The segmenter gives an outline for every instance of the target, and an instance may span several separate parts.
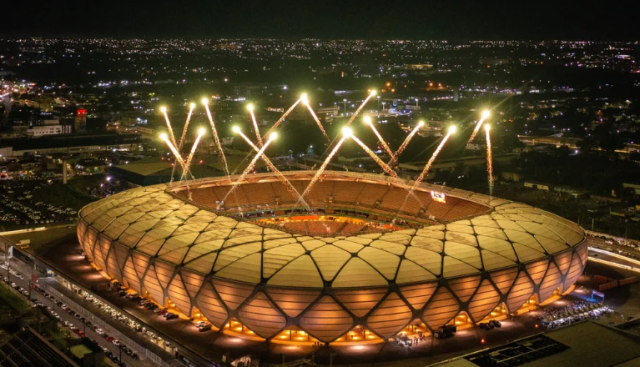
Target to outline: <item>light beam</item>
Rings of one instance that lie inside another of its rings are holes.
[[[456,130],[456,126],[451,126],[448,131],[448,132],[442,140],[423,169],[422,171],[409,190],[405,198],[403,203],[398,210],[396,217],[398,216],[403,209],[409,197],[413,195],[416,187],[421,183],[428,173],[430,168],[445,144],[449,138]]]
[[[346,125],[349,126],[355,119],[364,107],[372,97],[376,95],[376,91],[374,90],[370,92],[370,93],[367,97],[357,109],[352,116],[348,121]]]
[[[308,211],[312,211],[310,207],[302,197],[295,187],[291,183],[275,166],[272,162],[266,155],[262,154],[261,157],[265,163],[276,175],[279,180],[286,188],[291,194],[297,196],[298,202],[302,202]],[[255,145],[247,136],[240,131],[240,129],[236,129],[234,132],[240,135],[253,149],[256,153],[260,153],[260,148]]]
[[[194,103],[190,103],[189,107],[190,107],[188,115],[186,119],[186,120],[178,147],[179,150],[182,150],[189,124],[194,110],[196,106],[196,104]]]
[[[490,111],[486,110],[482,112],[481,118],[477,123],[469,140],[467,143],[467,145],[471,143],[479,131],[482,126],[484,122],[490,115]]]
[[[390,176],[396,178],[398,177],[396,172],[394,171],[384,162],[368,147],[359,139],[354,135],[352,135],[351,138],[354,141],[377,163],[383,170],[386,173]]]
[[[206,112],[213,134],[214,140],[219,151],[219,155],[221,160],[223,164],[224,169],[227,175],[229,175],[229,170],[227,162],[222,145],[221,144],[215,124],[212,115],[210,111],[208,102],[209,102],[207,98],[203,98],[202,103],[205,107]]]
[[[168,134],[162,133],[160,136],[161,140],[165,141],[165,142],[175,157],[176,161],[179,163],[183,170],[184,172],[185,167],[185,163],[179,152],[177,151],[176,147],[172,144],[167,135]]]
[[[313,178],[309,183],[307,187],[302,194],[303,198],[307,196],[319,178],[326,169],[331,160],[345,141],[353,135],[353,131],[348,127],[344,127],[342,131],[343,135],[342,137],[335,146],[331,152],[317,171]]]
[[[255,132],[258,146],[261,147],[263,146],[262,136],[261,136],[254,112],[254,107],[252,104],[248,104],[247,107],[251,117]]]
[[[492,195],[494,184],[493,172],[492,151],[492,147],[490,135],[490,129],[491,131],[490,125],[485,125],[486,137],[487,160],[487,170],[488,176],[489,192],[491,197]]]
[[[303,101],[302,100],[303,104],[307,107],[311,115],[323,134],[328,141],[330,139],[329,138],[321,122],[313,110],[308,101],[305,94]]]
[[[391,159],[391,161],[395,161],[396,160],[395,156],[393,152],[390,148],[377,129],[374,125],[371,118],[369,116],[365,116],[363,120],[366,124],[370,126],[376,136],[381,143],[384,149],[389,155]]]
[[[201,139],[205,133],[205,129],[201,127],[198,131],[198,134],[193,144],[185,165],[185,170],[184,170],[182,175],[182,179],[184,179],[188,172],[189,172],[193,157],[197,149],[197,147]]]
[[[178,146],[177,145],[174,134],[169,117],[168,118],[167,108],[163,105],[160,109],[164,116],[171,140],[171,141],[174,146]]]
[[[261,149],[257,153],[236,181],[236,183],[242,182],[244,179],[254,167],[257,161],[264,153],[267,148],[277,137],[277,133],[272,133]],[[231,189],[227,193],[223,199],[218,206],[219,209],[223,205],[227,198],[239,185],[233,185]]]
[[[389,163],[390,167],[398,163],[398,158],[404,151],[408,145],[409,143],[413,138],[419,131],[422,126],[424,126],[424,121],[419,121],[417,126],[413,129],[405,139],[401,145],[392,157],[392,159]]]
[[[299,103],[300,103],[305,95],[303,95],[303,97],[299,98],[276,122],[269,130],[265,136],[269,136],[284,120],[295,108]]]

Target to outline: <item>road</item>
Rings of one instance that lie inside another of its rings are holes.
[[[118,356],[122,355],[122,359],[127,366],[140,367],[146,367],[157,366],[148,360],[135,360],[121,351],[121,349],[112,343],[107,341],[93,330],[74,317],[50,300],[36,290],[31,289],[31,296],[41,302],[46,306],[51,307],[55,312],[59,314],[61,318],[60,323],[66,321],[73,324],[85,332],[86,336],[91,339],[96,340],[101,347],[105,347],[115,355]],[[10,274],[8,270],[0,269],[0,276],[9,276],[10,280],[9,284],[13,282],[26,289],[29,289],[29,281],[33,272],[21,262],[12,260],[10,264],[12,269],[23,276],[23,280]],[[1,263],[5,263],[4,254],[0,258]],[[62,325],[69,333],[74,334],[70,329]],[[142,357],[142,351],[133,351]]]
[[[593,248],[589,248],[589,261],[601,263],[606,265],[615,267],[638,273],[640,273],[640,261],[635,259],[630,258],[611,252],[604,250]]]

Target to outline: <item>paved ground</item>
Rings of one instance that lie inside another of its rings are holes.
[[[613,322],[617,325],[625,321],[629,317],[640,318],[640,282],[608,290],[604,292],[606,297],[606,304],[617,311],[615,318],[608,320],[606,318],[597,322],[606,323]],[[592,275],[596,274],[606,276],[615,279],[621,279],[633,276],[640,277],[638,273],[608,266],[598,263],[592,262],[588,262],[585,270],[585,274]],[[640,335],[640,328],[637,328],[637,334]],[[614,258],[609,259],[614,261]]]

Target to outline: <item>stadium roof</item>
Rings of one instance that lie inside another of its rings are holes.
[[[328,237],[312,237],[259,226],[202,209],[165,192],[167,185],[156,185],[126,191],[91,204],[81,210],[80,218],[104,236],[147,256],[203,274],[213,274],[217,277],[255,284],[265,282],[269,285],[303,287],[322,287],[326,284],[336,287],[360,287],[419,282],[474,274],[535,261],[570,248],[582,242],[584,238],[584,231],[575,224],[545,211],[526,205],[474,194],[474,200],[483,199],[491,210],[486,214],[469,219],[415,229],[401,230],[389,233],[373,233],[350,236]],[[471,200],[463,195],[458,195],[460,199]]]

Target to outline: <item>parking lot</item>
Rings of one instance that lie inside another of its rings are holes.
[[[59,321],[69,334],[75,334],[79,337],[86,337],[98,344],[105,352],[105,356],[116,365],[120,367],[134,366],[146,367],[155,366],[150,360],[140,360],[140,352],[132,349],[107,333],[106,331],[93,324],[78,312],[70,307],[38,285],[40,280],[32,284],[31,272],[22,264],[12,260],[9,269],[4,263],[3,258],[0,267],[0,276],[4,282],[21,293],[35,305],[43,309]]]
[[[6,228],[11,228],[20,226],[37,225],[41,225],[53,223],[72,223],[75,219],[78,212],[75,208],[68,206],[58,206],[45,202],[44,199],[40,200],[41,196],[46,196],[45,192],[49,190],[47,181],[28,181],[0,181],[0,224]]]

